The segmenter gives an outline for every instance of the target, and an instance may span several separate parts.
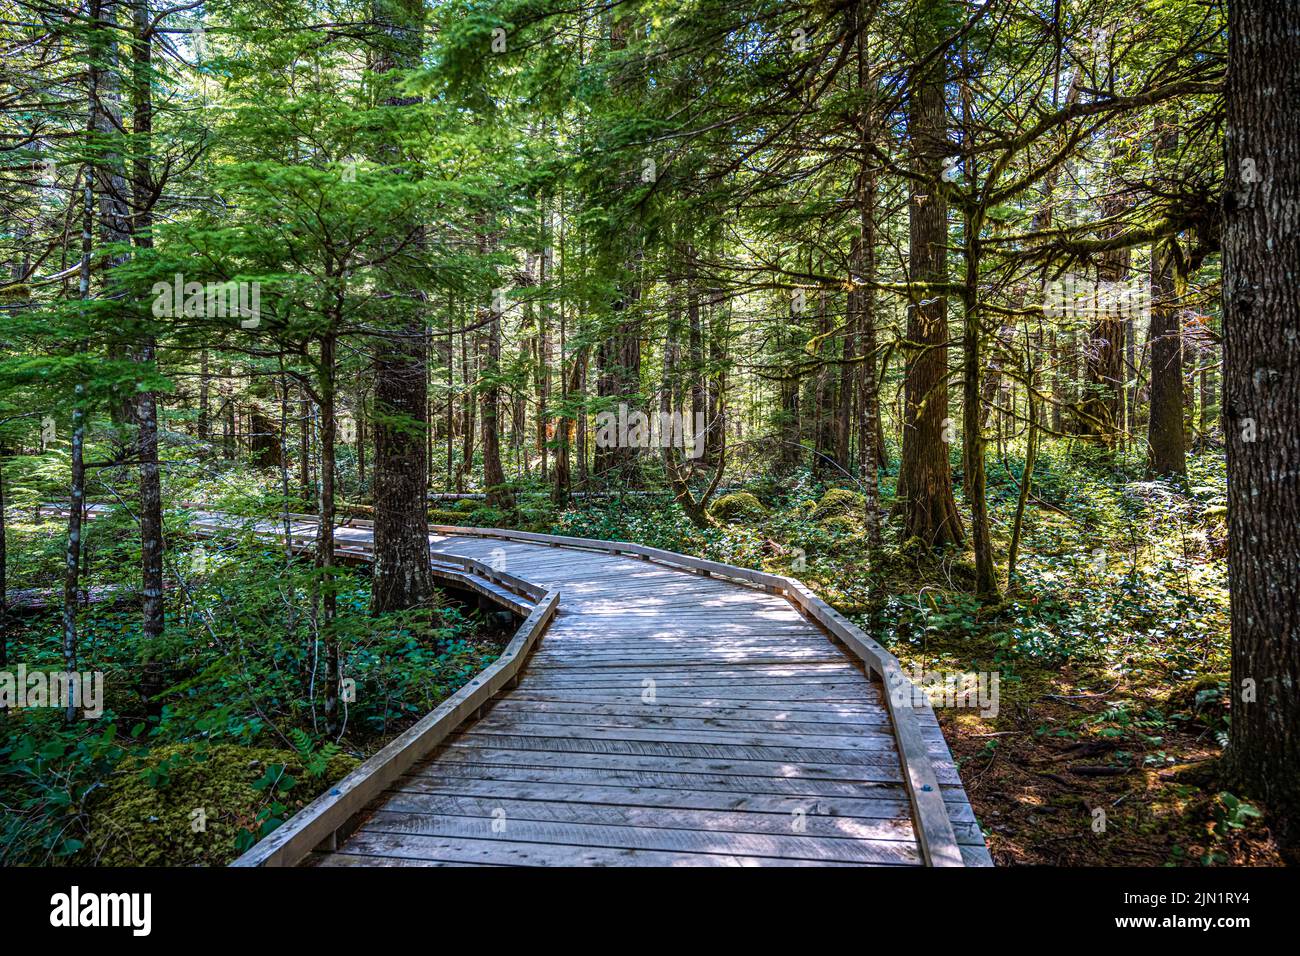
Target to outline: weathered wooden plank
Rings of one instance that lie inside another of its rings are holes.
[[[734,648],[700,647],[685,649],[657,648],[653,646],[644,646],[638,650],[628,649],[614,652],[572,653],[558,643],[547,648],[547,654],[550,662],[547,666],[550,670],[611,669],[618,670],[639,669],[648,663],[666,667],[676,663],[682,669],[750,662],[756,664],[812,664],[835,663],[834,650],[829,648],[809,647]]]
[[[588,767],[530,766],[521,761],[484,760],[480,754],[460,754],[426,763],[404,778],[403,786],[414,780],[453,781],[464,778],[536,783],[560,783],[578,785],[605,785],[667,789],[696,792],[719,791],[740,791],[756,795],[813,796],[823,798],[907,799],[907,792],[900,781],[844,781],[805,777],[767,777],[706,770],[623,769],[597,765]],[[966,797],[959,785],[941,787],[944,798],[951,804],[962,805]],[[514,755],[527,758],[527,754]]]
[[[684,642],[678,642],[648,636],[635,640],[623,640],[606,644],[585,644],[571,638],[571,634],[561,633],[550,647],[579,666],[586,662],[602,662],[614,665],[629,655],[657,656],[670,659],[674,657],[730,655],[730,660],[717,663],[780,664],[779,655],[787,655],[790,663],[838,663],[842,658],[837,650],[827,642],[812,640],[805,636],[793,636],[787,639],[742,635]],[[761,659],[774,656],[777,660]]]
[[[660,715],[656,713],[616,714],[583,710],[581,704],[570,704],[571,711],[525,710],[495,706],[485,718],[468,729],[484,732],[514,728],[515,732],[539,732],[555,735],[580,736],[588,729],[600,729],[614,732],[629,730],[686,736],[678,739],[709,739],[715,742],[753,742],[760,739],[773,746],[784,742],[794,745],[820,738],[829,744],[841,745],[860,740],[894,741],[892,722],[884,715],[858,719],[855,723],[803,722],[776,720],[761,721],[717,717],[703,718]],[[921,725],[920,732],[936,762],[952,762],[938,724]]]
[[[495,764],[538,767],[565,767],[590,769],[672,771],[678,772],[721,773],[738,776],[793,778],[865,782],[902,783],[903,774],[896,758],[892,764],[850,763],[820,763],[716,757],[677,757],[654,754],[637,754],[488,747],[466,742],[457,742],[448,746],[437,759],[449,761],[463,759]],[[958,779],[953,772],[949,782],[957,783]]]
[[[581,711],[529,710],[503,706],[505,700],[493,706],[487,717],[472,725],[474,729],[555,725],[568,728],[589,727],[608,729],[634,728],[671,730],[692,733],[725,733],[745,735],[775,735],[783,739],[786,734],[814,737],[824,735],[828,738],[880,737],[893,741],[892,723],[882,717],[873,723],[866,720],[850,723],[742,720],[726,717],[701,718],[631,714],[594,713]]]
[[[546,803],[576,803],[628,807],[653,807],[774,814],[785,821],[797,811],[812,816],[904,820],[910,824],[910,803],[903,788],[880,785],[866,792],[881,796],[843,797],[809,794],[771,794],[721,790],[692,790],[662,787],[630,786],[574,780],[564,782],[505,780],[488,775],[436,778],[407,775],[392,792],[452,797],[471,797],[486,801],[513,800]],[[944,803],[959,843],[982,844],[983,840],[969,804],[952,799]]]
[[[509,795],[443,795],[406,791],[389,791],[376,809],[388,812],[447,817],[468,817],[477,822],[504,821],[508,837],[509,823],[516,820],[709,831],[849,839],[914,842],[909,806],[899,803],[897,813],[891,816],[857,817],[821,813],[812,800],[783,813],[731,809],[721,810],[692,807],[638,804],[634,795],[628,795],[620,802],[596,801],[520,799]]]
[[[346,855],[363,854],[403,861],[401,865],[420,865],[448,862],[469,862],[519,866],[651,866],[656,867],[711,866],[855,865],[834,862],[814,861],[784,861],[779,859],[743,856],[733,853],[708,853],[670,852],[583,846],[569,846],[541,843],[515,843],[503,840],[483,840],[361,832],[351,836],[340,852]]]
[[[495,749],[540,750],[551,752],[601,754],[618,754],[713,760],[788,762],[794,764],[872,764],[892,766],[899,762],[895,747],[866,747],[855,749],[801,747],[790,745],[773,747],[730,743],[695,742],[657,739],[626,739],[624,730],[612,729],[607,735],[593,736],[549,736],[540,728],[528,733],[481,732],[475,727],[449,738],[446,746],[483,747]],[[663,736],[651,731],[650,736]]]
[[[396,784],[393,792],[475,797],[486,800],[505,799],[554,802],[568,801],[619,806],[643,806],[721,811],[748,811],[788,815],[798,810],[832,817],[841,816],[910,820],[910,805],[902,788],[895,788],[891,797],[837,797],[813,794],[770,794],[731,790],[694,790],[668,787],[624,786],[609,782],[581,781],[574,779],[523,781],[485,773],[480,776],[467,775],[428,777],[416,774],[408,775]],[[953,811],[973,823],[968,807],[955,806]]]
[[[657,689],[653,700],[643,700],[640,690],[601,688],[541,688],[535,690],[522,685],[511,694],[512,699],[542,702],[561,702],[641,706],[664,708],[681,707],[742,711],[746,710],[819,712],[828,713],[888,713],[885,708],[862,697],[843,699],[808,697],[801,699],[780,699],[774,695],[745,697],[725,696],[726,688],[711,695],[690,695],[682,691]]]
[[[489,844],[501,838],[507,841],[669,852],[720,853],[781,859],[795,859],[881,865],[917,865],[921,860],[914,841],[902,842],[898,840],[813,838],[798,835],[677,829],[635,825],[615,826],[496,817],[468,818],[393,812],[385,809],[374,812],[359,829],[359,833],[470,839]]]
[[[685,717],[707,720],[733,720],[739,723],[762,721],[809,723],[840,723],[857,721],[867,725],[881,724],[893,726],[883,705],[813,704],[803,708],[765,706],[751,702],[736,702],[734,706],[695,706],[689,703],[671,703],[660,699],[651,704],[640,701],[602,701],[583,695],[571,695],[573,699],[565,699],[565,695],[546,696],[526,693],[522,686],[494,704],[494,708],[535,712],[580,713],[655,718]],[[933,727],[939,726],[932,714],[929,718]]]
[[[447,792],[442,794],[408,788],[391,791],[382,799],[382,810],[440,816],[456,816],[505,821],[523,819],[540,821],[789,835],[842,839],[915,841],[909,804],[906,800],[878,801],[867,815],[847,814],[842,807],[824,799],[769,798],[768,807],[743,806],[719,807],[717,799],[698,801],[709,794],[593,787],[584,788],[580,793],[559,791],[553,798],[521,797],[518,793],[496,785],[497,790],[484,793]],[[982,834],[972,821],[953,823],[959,844],[982,845]],[[650,793],[674,797],[673,803],[651,797]],[[775,809],[772,800],[780,800],[785,806]],[[878,812],[888,805],[890,813]]]
[[[776,674],[732,675],[716,665],[683,665],[680,669],[661,668],[649,673],[641,666],[597,670],[590,668],[549,668],[544,672],[528,669],[526,678],[531,688],[572,687],[641,687],[641,681],[651,675],[659,687],[697,687],[774,688],[781,689],[839,687],[850,686],[860,691],[863,698],[884,700],[875,686],[859,679],[853,671],[794,672],[783,675]]]
[[[892,752],[895,748],[894,736],[887,730],[875,733],[862,732],[846,735],[806,735],[783,731],[769,732],[741,732],[712,729],[623,725],[601,726],[591,722],[549,723],[533,720],[483,718],[472,725],[472,731],[479,735],[544,735],[580,739],[640,741],[662,741],[684,743],[706,743],[719,746],[734,745],[771,748],[789,747],[856,750]]]
[[[691,666],[689,674],[683,676],[700,677],[740,678],[748,681],[773,680],[789,685],[793,680],[817,680],[825,678],[844,680],[862,684],[879,696],[882,686],[876,681],[865,681],[861,667],[845,661],[810,663],[777,663],[747,664],[742,661]],[[601,671],[595,678],[601,681],[615,679],[620,676],[620,668],[609,668]],[[642,670],[638,665],[621,668],[623,676],[634,676]],[[546,679],[559,679],[564,676],[554,669],[546,675]]]
[[[845,683],[839,684],[800,685],[783,688],[778,685],[749,687],[699,683],[666,687],[655,685],[655,695],[658,700],[679,701],[762,701],[793,706],[814,702],[835,702],[867,704],[875,701],[862,686]],[[598,687],[579,685],[568,688],[568,693],[580,693],[590,699],[639,699],[651,686],[639,684],[622,689],[618,686]],[[565,690],[562,686],[540,687],[529,690],[530,694],[547,694]],[[654,679],[648,673],[646,679]]]

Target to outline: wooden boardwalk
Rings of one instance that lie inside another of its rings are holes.
[[[405,743],[401,763],[379,754],[357,773],[370,788],[332,790],[265,841],[243,863],[298,862],[294,854],[279,859],[287,841],[306,839],[302,862],[324,866],[485,865],[921,865],[992,865],[941,731],[928,704],[889,705],[881,682],[786,595],[658,560],[546,543],[491,537],[468,530],[430,535],[435,564],[502,572],[488,587],[534,585],[527,599],[510,594],[520,614],[548,594],[554,608],[524,623],[530,634],[501,689],[479,688]],[[369,522],[351,522],[336,531],[339,553],[365,555],[372,541]],[[920,735],[910,754],[898,720],[913,716]],[[334,816],[315,836],[307,832],[323,811]],[[439,741],[414,760],[416,738]],[[295,537],[315,531],[306,517],[293,528]],[[220,526],[222,516],[201,514],[199,525]],[[830,611],[834,631],[852,627]],[[266,522],[265,533],[278,534],[279,523]]]

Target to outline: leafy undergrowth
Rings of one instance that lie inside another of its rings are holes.
[[[126,560],[133,547],[128,526],[107,518],[89,525],[86,549],[94,582],[121,583],[123,599],[90,605],[79,612],[79,670],[103,673],[103,715],[68,724],[50,708],[9,711],[0,717],[0,860],[5,864],[226,864],[292,813],[455,691],[499,656],[509,636],[447,598],[425,613],[370,615],[369,572],[364,568],[338,569],[336,633],[350,690],[345,690],[340,727],[329,729],[323,707],[323,652],[310,608],[323,583],[308,562],[292,561],[239,533],[220,540],[186,542],[180,526],[169,529],[167,630],[156,643],[141,639],[139,602],[128,595],[138,560]],[[58,671],[64,666],[58,610],[26,612],[9,635],[11,664]],[[49,525],[17,522],[10,529],[11,559],[33,587],[49,587],[57,565]]]

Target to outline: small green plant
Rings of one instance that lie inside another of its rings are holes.
[[[1214,810],[1215,822],[1213,829],[1218,836],[1225,837],[1232,831],[1245,828],[1251,820],[1261,818],[1262,814],[1259,809],[1227,791],[1217,793]]]
[[[342,751],[335,742],[326,740],[318,748],[311,737],[302,728],[291,728],[290,735],[294,747],[302,761],[307,776],[315,780],[324,776],[330,761]]]

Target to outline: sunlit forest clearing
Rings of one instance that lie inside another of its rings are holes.
[[[7,865],[228,865],[423,728],[429,714],[471,692],[536,629],[495,705],[467,706],[422,753],[424,788],[396,784],[359,839],[405,825],[426,862],[470,861],[468,846],[509,841],[512,862],[680,865],[734,852],[760,863],[862,861],[855,833],[894,863],[937,861],[890,666],[929,692],[916,737],[957,811],[938,830],[993,865],[1273,866],[1295,861],[1300,839],[1300,293],[1300,8],[1264,0],[628,0],[207,0],[0,1],[0,861]],[[786,586],[688,559],[796,580],[837,613],[835,626]],[[780,604],[742,618],[743,584]],[[850,800],[851,810],[802,810],[802,798]],[[845,785],[816,789],[827,765]]]

